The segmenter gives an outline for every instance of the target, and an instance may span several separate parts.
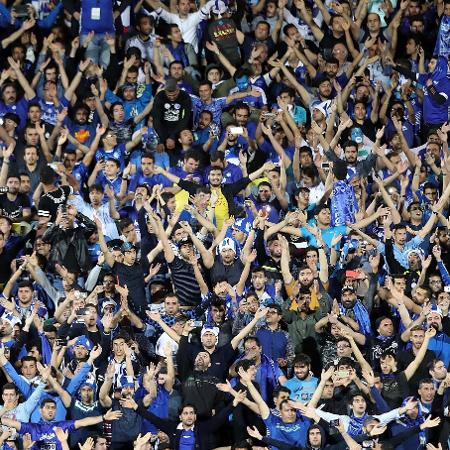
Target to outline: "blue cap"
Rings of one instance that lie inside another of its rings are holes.
[[[93,346],[91,342],[85,335],[78,337],[74,345],[74,347],[78,346],[82,346],[86,348],[89,351],[91,351],[93,347]]]
[[[120,379],[120,385],[122,388],[129,387],[135,387],[135,382],[133,377],[131,376],[122,376]]]
[[[124,242],[121,247],[121,252],[125,252],[130,251],[137,248],[136,247],[136,246],[129,242]]]

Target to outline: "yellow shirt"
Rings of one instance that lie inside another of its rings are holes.
[[[218,199],[215,208],[215,215],[217,227],[220,231],[223,225],[223,221],[229,218],[229,212],[228,203],[220,188],[213,188],[210,190],[218,192]]]

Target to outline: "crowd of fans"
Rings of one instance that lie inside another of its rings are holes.
[[[450,445],[450,152],[448,148],[450,95],[450,0],[169,0],[31,0],[1,0],[0,5],[0,333],[0,450],[210,450],[214,449],[331,450],[448,450]]]

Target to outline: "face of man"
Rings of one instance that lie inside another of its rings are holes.
[[[212,306],[211,309],[211,314],[213,322],[217,323],[218,324],[223,322],[224,321],[225,313],[225,309],[224,307]]]
[[[267,277],[266,277],[264,272],[256,272],[252,274],[252,282],[253,286],[256,291],[259,291],[263,289],[267,281]]]
[[[393,323],[391,319],[386,318],[381,321],[378,328],[378,333],[382,336],[388,337],[392,336],[394,332],[394,328]]]
[[[435,387],[434,387],[433,383],[422,383],[419,388],[418,391],[419,394],[422,402],[429,403],[433,401],[436,391]]]
[[[6,105],[13,105],[16,101],[17,97],[17,93],[15,88],[13,86],[9,86],[4,89],[3,94],[3,99]]]
[[[360,396],[355,396],[352,403],[352,408],[355,414],[355,415],[360,416],[364,414],[366,410],[367,405],[365,400],[364,397]]]
[[[344,151],[345,159],[347,163],[351,164],[355,164],[357,160],[357,156],[358,152],[357,148],[353,146],[347,146]]]
[[[310,366],[304,363],[299,362],[295,364],[294,368],[294,372],[296,377],[301,380],[304,380],[309,376]]]
[[[178,313],[180,305],[177,297],[167,297],[164,301],[165,312],[170,315],[174,315]]]
[[[249,113],[247,109],[237,109],[234,114],[234,118],[238,124],[238,126],[245,127],[246,127],[249,117]]]
[[[205,371],[209,368],[211,364],[211,360],[210,356],[208,352],[199,352],[196,357],[194,361],[194,366],[195,370],[200,371]]]
[[[113,352],[116,357],[120,357],[124,356],[125,352],[125,346],[126,344],[124,339],[122,338],[118,338],[120,339],[115,339],[113,342]]]
[[[12,176],[8,178],[6,184],[10,193],[14,195],[18,194],[19,193],[20,185],[20,180],[18,177]]]
[[[145,157],[141,159],[141,168],[144,175],[145,176],[150,176],[153,172],[154,167],[154,163],[153,159]]]
[[[80,390],[80,394],[82,402],[86,404],[90,404],[93,403],[94,393],[93,389],[91,387],[87,386],[83,386]]]
[[[427,317],[427,323],[428,327],[433,326],[439,332],[442,328],[442,319],[441,315],[435,312],[430,312]]]
[[[317,428],[312,428],[309,432],[309,440],[311,447],[316,448],[320,448],[321,446],[321,438],[322,438],[320,430]]]
[[[46,421],[51,421],[55,418],[56,412],[56,404],[51,402],[47,402],[42,408],[40,408],[42,418]]]
[[[222,257],[222,262],[226,265],[231,265],[234,261],[236,257],[236,253],[230,248],[224,248],[220,253],[221,259]]]
[[[188,407],[184,407],[179,417],[180,420],[185,427],[192,427],[194,424],[196,420],[196,415],[194,410],[192,407],[186,406]]]
[[[302,286],[306,287],[310,287],[314,280],[314,276],[310,268],[303,268],[299,273],[298,278]]]
[[[208,332],[204,333],[201,339],[202,344],[205,349],[214,349],[217,343],[217,339],[214,333],[210,331],[206,331]]]
[[[16,405],[20,396],[17,393],[14,389],[5,389],[2,395],[2,398],[5,405],[6,406],[10,407]]]
[[[289,405],[290,404],[286,402],[282,404],[280,412],[281,414],[281,418],[284,423],[294,423],[296,420],[296,410],[292,407]]]
[[[341,301],[345,308],[350,309],[355,305],[357,298],[356,293],[350,291],[346,291],[342,293]]]
[[[411,332],[410,340],[412,344],[412,345],[417,351],[421,347],[424,341],[425,333],[423,330],[415,330]]]
[[[440,360],[436,362],[435,363],[433,367],[430,371],[430,375],[436,380],[440,381],[446,378],[447,374],[447,370],[443,361]]]
[[[106,438],[102,438],[100,437],[99,439],[98,437],[95,445],[94,450],[106,450],[107,446],[107,442]]]

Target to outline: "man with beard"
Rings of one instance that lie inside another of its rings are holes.
[[[187,324],[184,329],[181,338],[174,333],[170,335],[175,340],[179,341],[180,345],[177,353],[178,367],[181,378],[185,378],[187,374],[191,372],[197,354],[201,351],[207,351],[210,355],[211,361],[211,365],[208,370],[209,375],[216,376],[220,381],[224,380],[228,372],[229,367],[235,356],[235,352],[241,342],[253,329],[256,325],[258,321],[265,317],[267,313],[266,309],[257,311],[252,321],[233,338],[230,342],[223,346],[217,348],[219,329],[215,327],[212,328],[204,326],[201,333],[201,346],[189,342],[188,337],[190,333],[194,328],[192,321]]]
[[[225,278],[230,285],[234,286],[238,284],[244,269],[244,262],[239,258],[237,258],[237,253],[236,244],[234,240],[230,238],[225,238],[218,244],[218,255],[215,260],[210,273],[213,284],[219,279]],[[243,251],[240,256],[244,255]]]
[[[294,376],[286,381],[283,385],[291,391],[290,399],[297,401],[301,401],[302,403],[306,403],[310,401],[316,388],[318,383],[318,379],[312,375],[311,368],[311,358],[304,354],[299,354],[294,361]]]
[[[223,177],[223,171],[219,168],[212,168],[209,173],[208,179],[211,192],[210,206],[214,209],[218,230],[222,229],[223,221],[235,212],[236,208],[234,200],[234,196],[238,194],[241,190],[245,189],[250,182],[260,177],[266,171],[273,167],[273,163],[266,163],[254,172],[234,183],[222,185]],[[181,188],[187,191],[189,194],[194,196],[197,192],[199,185],[190,181],[181,179],[181,178],[170,173],[160,167],[155,167],[155,172],[162,174]]]
[[[447,368],[450,363],[450,337],[442,331],[442,318],[443,316],[440,307],[436,305],[432,305],[431,310],[428,314],[426,319],[428,327],[433,327],[436,331],[436,335],[431,339],[429,343],[428,348],[434,352],[437,358],[442,360]]]
[[[0,209],[1,215],[5,216],[17,222],[30,219],[31,215],[31,206],[28,196],[19,192],[20,184],[20,178],[18,174],[10,173],[6,180],[7,193],[0,193]],[[9,155],[5,155],[3,165],[9,166]]]
[[[200,351],[195,358],[193,371],[182,384],[182,389],[183,401],[193,405],[196,409],[198,417],[204,419],[212,416],[215,411],[219,411],[223,407],[224,399],[220,391],[215,387],[220,380],[209,374],[207,372],[211,365],[211,355],[206,351]]]
[[[359,327],[359,332],[366,336],[370,336],[371,332],[371,325],[370,321],[369,312],[366,305],[358,299],[355,291],[352,287],[348,286],[343,286],[341,300],[339,307],[339,313],[338,318],[341,315],[349,316],[351,318],[356,321]]]
[[[362,176],[367,177],[375,166],[377,158],[377,154],[373,152],[364,160],[358,161],[358,144],[354,141],[350,140],[345,142],[343,146],[344,154],[344,160],[347,165],[347,171],[349,175],[358,176]],[[326,156],[332,162],[337,162],[342,160],[337,157],[335,153],[330,149],[325,152]]]

